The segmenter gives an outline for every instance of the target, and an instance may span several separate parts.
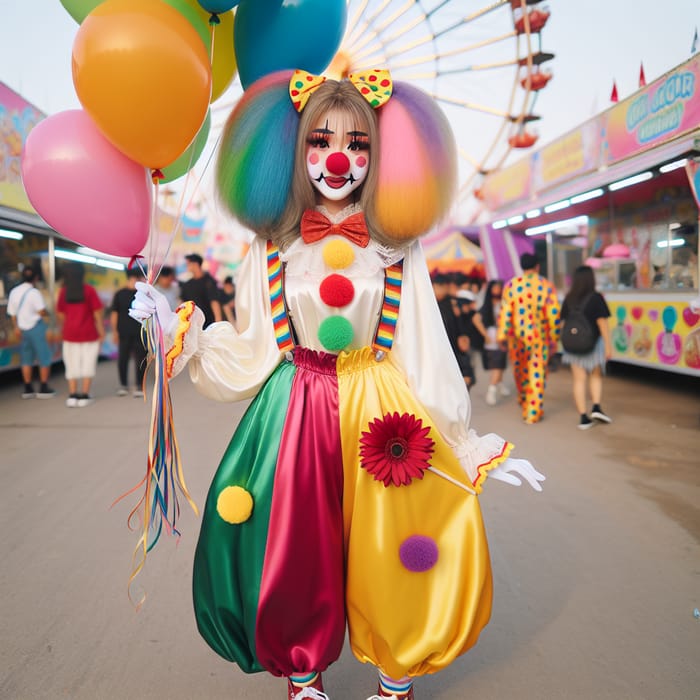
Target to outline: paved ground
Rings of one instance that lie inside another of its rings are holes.
[[[521,424],[513,399],[494,407],[485,406],[483,376],[473,395],[474,425],[481,432],[497,431],[517,444],[516,454],[531,459],[548,477],[542,494],[496,482],[488,483],[481,501],[490,541],[495,579],[494,615],[476,647],[441,674],[417,680],[417,698],[540,699],[688,699],[700,697],[700,619],[693,616],[700,603],[700,383],[684,379],[662,381],[651,375],[617,371],[607,378],[603,405],[616,422],[581,433],[570,397],[570,375],[565,369],[552,375],[546,398],[546,419],[535,427]],[[53,378],[62,395],[50,401],[21,401],[18,382],[0,381],[0,697],[15,700],[67,698],[74,700],[236,700],[285,697],[284,682],[262,674],[248,677],[210,651],[196,631],[190,600],[191,562],[198,531],[198,520],[185,509],[180,546],[167,539],[151,554],[141,580],[150,597],[137,614],[125,596],[134,536],[125,526],[129,503],[109,507],[114,498],[135,484],[143,473],[149,409],[142,401],[114,396],[117,368],[108,361],[99,365],[95,404],[82,410],[65,408],[66,387],[60,373]],[[216,404],[197,395],[185,377],[173,381],[175,416],[188,484],[196,502],[202,506],[210,479],[244,406]],[[327,690],[333,700],[363,700],[374,692],[373,670],[356,662],[347,650],[327,675]]]

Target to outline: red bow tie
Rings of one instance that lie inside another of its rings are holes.
[[[369,236],[363,212],[354,213],[338,224],[331,223],[326,216],[315,210],[306,210],[303,215],[301,221],[301,235],[304,242],[308,244],[316,242],[329,235],[342,235],[355,244],[363,248],[367,247],[369,240]]]

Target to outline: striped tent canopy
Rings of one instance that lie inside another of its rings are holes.
[[[422,238],[422,244],[430,273],[437,272],[461,272],[468,275],[483,276],[484,271],[483,262],[483,257],[480,247],[468,239],[465,232],[460,229],[450,228]]]

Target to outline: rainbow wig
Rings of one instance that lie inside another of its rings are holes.
[[[425,93],[407,83],[394,81],[393,95],[384,106],[378,109],[380,145],[378,185],[374,201],[374,214],[377,225],[390,240],[405,241],[425,233],[448,213],[455,193],[456,183],[456,146],[453,133],[446,117],[435,101]]]
[[[289,82],[293,71],[280,71],[261,78],[245,91],[225,125],[216,166],[216,182],[219,196],[225,206],[241,223],[255,232],[266,237],[272,233],[284,213],[290,195],[297,135],[300,118],[289,97]]]
[[[403,245],[426,232],[448,213],[455,192],[456,176],[456,147],[449,123],[435,101],[423,92],[405,83],[394,82],[392,98],[382,107],[368,111],[368,118],[378,122],[379,144],[371,143],[370,167],[377,169],[376,187],[362,194],[368,226],[372,236],[384,245]],[[295,146],[297,155],[302,152],[298,145],[300,117],[293,106],[288,89],[292,71],[281,71],[261,78],[247,89],[226,124],[217,164],[217,186],[223,203],[239,221],[263,237],[278,238],[279,228],[288,229],[292,217],[296,236],[301,215],[292,201],[294,177],[307,177],[301,163],[295,164]],[[314,98],[328,99],[328,89],[310,95],[305,111],[313,104]]]

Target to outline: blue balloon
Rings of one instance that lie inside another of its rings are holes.
[[[234,28],[234,44],[239,76],[244,89],[259,78],[278,70],[299,68],[315,74],[321,73],[330,63],[339,47],[345,32],[347,17],[347,0],[297,0],[290,2],[283,0],[241,0],[236,13]]]
[[[199,5],[205,10],[214,14],[220,14],[228,11],[239,4],[240,0],[198,0]]]

